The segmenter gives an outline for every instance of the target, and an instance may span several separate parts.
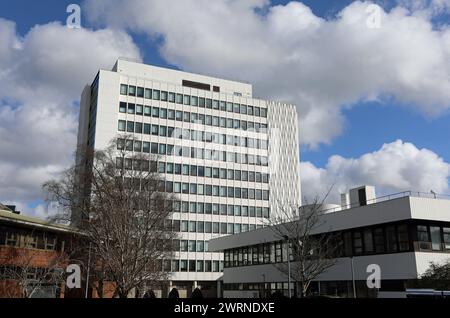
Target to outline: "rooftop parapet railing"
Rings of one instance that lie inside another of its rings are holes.
[[[379,197],[366,201],[366,204],[363,205],[358,202],[351,203],[347,205],[326,209],[321,212],[326,213],[330,213],[337,212],[368,205],[392,200],[407,197],[425,198],[432,199],[450,200],[450,195],[446,195],[442,194],[421,192],[411,191],[402,192],[391,194]]]

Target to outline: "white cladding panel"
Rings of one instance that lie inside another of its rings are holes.
[[[194,176],[167,174],[165,180],[173,182],[202,184],[223,187],[239,187],[265,191],[270,190],[270,200],[262,200],[209,196],[190,194],[178,194],[179,200],[190,203],[265,208],[275,209],[276,195],[283,204],[300,204],[299,153],[297,114],[294,106],[274,103],[252,98],[252,85],[226,80],[119,60],[113,71],[101,70],[99,74],[97,108],[95,115],[95,149],[105,149],[112,140],[121,134],[118,130],[118,120],[138,122],[162,126],[171,126],[187,130],[202,130],[209,132],[263,140],[269,140],[269,146],[278,134],[282,137],[279,145],[282,152],[275,158],[273,149],[243,148],[243,146],[214,144],[191,140],[176,140],[168,137],[140,134],[133,134],[137,141],[179,145],[200,148],[209,148],[231,152],[244,152],[251,155],[269,158],[269,166],[216,161],[167,155],[161,159],[167,163],[203,166],[238,171],[248,171],[254,173],[273,174],[268,183],[218,179]],[[148,99],[120,94],[121,84],[171,92],[251,106],[268,108],[267,117],[196,107],[189,105],[172,103],[165,101]],[[269,133],[218,127],[208,127],[195,123],[119,112],[119,102],[170,110],[202,114],[206,116],[226,117],[230,119],[268,125]],[[173,220],[179,221],[227,224],[251,227],[260,227],[266,223],[266,219],[260,216],[247,216],[188,213],[173,213]],[[80,113],[80,121],[79,144],[86,145],[88,136],[89,110],[91,102],[88,96],[89,88],[83,95]],[[185,272],[177,271],[172,274],[172,279],[178,281],[214,281],[220,279],[222,272]],[[177,259],[190,261],[223,262],[223,252],[180,252],[175,255]],[[206,242],[224,234],[182,232],[179,236],[181,240]],[[195,81],[220,86],[220,93],[181,86],[183,80]],[[277,160],[277,165],[272,168],[271,159]]]

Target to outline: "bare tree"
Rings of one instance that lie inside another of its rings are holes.
[[[165,183],[157,172],[157,157],[140,153],[134,156],[132,151],[142,145],[129,136],[123,136],[113,140],[107,149],[100,151],[89,149],[79,149],[77,163],[63,174],[62,179],[45,183],[44,188],[48,194],[48,200],[55,201],[64,209],[66,218],[70,213],[72,222],[84,233],[84,254],[92,255],[87,261],[92,274],[116,285],[115,295],[125,299],[132,290],[149,283],[167,279],[168,273],[163,271],[162,261],[171,257],[174,234],[168,221],[171,215],[173,198],[169,191],[165,191]]]
[[[316,197],[312,203],[300,207],[292,206],[279,208],[279,213],[276,217],[269,220],[269,225],[276,237],[283,242],[289,246],[289,262],[278,263],[274,264],[278,270],[287,276],[290,274],[292,282],[294,283],[296,293],[301,297],[305,297],[308,293],[311,282],[336,263],[336,256],[337,252],[340,247],[336,235],[330,234],[315,234],[315,231],[324,224],[321,220],[323,213],[323,206],[324,200],[320,200]],[[282,253],[286,253],[284,249]]]
[[[64,253],[54,252],[49,253],[45,260],[45,266],[37,266],[42,258],[42,252],[33,250],[14,250],[10,251],[9,259],[14,260],[10,266],[6,266],[0,277],[1,281],[6,282],[10,282],[9,289],[5,285],[5,290],[10,297],[32,298],[37,296],[47,289],[56,296],[57,290],[61,288],[64,281],[65,273],[64,269],[68,259]]]

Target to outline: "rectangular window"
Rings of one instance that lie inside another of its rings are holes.
[[[450,228],[446,227],[443,228],[443,232],[444,246],[445,250],[450,250]]]
[[[127,95],[128,93],[128,85],[122,84],[121,85],[120,90],[120,94],[123,95]]]
[[[170,269],[174,272],[178,272],[180,270],[179,265],[179,261],[177,260],[172,260],[172,269]]]
[[[205,272],[212,272],[212,261],[207,261],[209,260],[205,261]]]
[[[233,224],[229,223],[228,225],[227,223],[227,234],[234,234],[234,228]]]
[[[343,234],[344,250],[344,256],[351,256],[353,255],[352,240],[352,236],[351,232],[346,232]]]
[[[186,105],[190,105],[190,96],[188,95],[184,95],[183,98],[183,104]]]
[[[142,134],[143,130],[143,124],[138,122],[136,122],[135,125],[135,133]]]
[[[204,261],[200,260],[197,260],[197,272],[204,272]]]
[[[428,242],[430,241],[428,231],[427,226],[424,226],[420,225],[418,226],[417,227],[417,234],[419,242]]]
[[[204,232],[207,233],[212,233],[212,223],[210,222],[205,222],[204,225]]]
[[[144,98],[144,88],[142,87],[138,87],[137,90],[137,97],[142,98]]]
[[[213,261],[213,267],[212,265],[213,269],[212,267],[213,272],[219,272],[220,270],[220,265],[219,261]]]
[[[204,252],[204,246],[205,248],[204,241],[197,241],[197,245],[196,250],[198,252]]]
[[[127,103],[123,102],[120,102],[119,108],[119,112],[122,113],[126,113],[127,109]]]
[[[196,270],[196,261],[194,260],[189,260],[189,272],[195,272]]]
[[[374,230],[373,235],[374,235],[375,251],[377,253],[384,253],[385,251],[385,247],[384,232],[382,228],[378,228]]]
[[[160,118],[163,119],[167,119],[167,110],[168,109],[162,108],[160,110]]]
[[[354,250],[355,254],[362,254],[363,250],[362,236],[360,231],[353,233],[353,242]]]
[[[181,260],[180,263],[180,271],[183,272],[187,272],[187,260]]]
[[[143,105],[136,105],[136,115],[143,115]]]
[[[196,242],[195,240],[191,240],[190,242],[189,240],[189,252],[196,252]]]
[[[127,132],[134,133],[134,122],[128,121],[127,122]]]
[[[168,95],[168,101],[172,103],[174,103],[176,98],[175,95],[176,97],[175,93],[171,92],[169,92]]]
[[[152,90],[147,88],[145,90],[145,98],[147,99],[151,99],[152,97]]]
[[[135,96],[136,94],[136,87],[134,86],[129,86],[128,90],[129,96]]]
[[[227,234],[227,224],[225,223],[220,223],[220,234]]]
[[[165,126],[160,126],[159,132],[159,136],[163,137],[167,137],[167,127]]]
[[[397,238],[395,228],[394,226],[388,226],[386,229],[386,240],[388,251],[389,252],[396,252],[398,251],[397,244]]]
[[[142,142],[140,141],[134,141],[134,151],[137,152],[141,152],[142,150]]]
[[[191,106],[198,106],[198,97],[194,96],[192,96],[191,99]]]
[[[430,226],[430,232],[432,245],[432,249],[437,251],[441,250],[442,244],[441,234],[440,227],[434,226]]]
[[[118,130],[121,131],[125,131],[126,127],[126,122],[122,120],[119,120],[118,125]]]
[[[401,225],[397,227],[398,236],[399,250],[402,251],[408,251],[409,249],[409,240],[408,229],[407,225]]]
[[[188,252],[188,241],[186,240],[181,240],[180,243],[180,251],[183,252]]]
[[[372,231],[371,229],[367,229],[365,230],[364,231],[364,247],[365,253],[372,253],[374,252],[373,239]]]
[[[267,109],[265,108],[261,108],[261,114],[260,112],[261,117],[265,117],[266,119],[267,115]]]

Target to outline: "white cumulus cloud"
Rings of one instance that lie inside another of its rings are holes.
[[[295,103],[300,111],[301,127],[301,139],[304,145],[315,146],[321,143],[329,143],[344,130],[345,122],[342,110],[364,100],[396,101],[428,117],[437,116],[448,111],[450,103],[450,30],[447,24],[435,29],[430,14],[412,14],[413,9],[405,3],[387,12],[380,7],[380,28],[368,28],[367,21],[371,13],[366,11],[372,2],[355,1],[331,18],[319,18],[304,3],[293,1],[285,5],[272,5],[269,1],[205,0],[163,1],[153,0],[86,0],[84,8],[92,22],[147,34],[153,38],[161,38],[160,52],[167,61],[183,69],[249,81],[254,84],[256,95],[272,99],[278,99]],[[443,7],[447,0],[433,0],[433,8]]]
[[[40,216],[44,214],[42,205],[32,212],[26,204],[43,198],[41,185],[71,164],[76,145],[76,136],[78,125],[78,104],[83,86],[92,82],[99,68],[110,69],[118,57],[123,56],[141,58],[139,51],[130,36],[123,32],[104,29],[96,31],[84,29],[70,29],[58,23],[51,23],[44,25],[37,25],[21,38],[16,32],[15,23],[4,19],[0,19],[0,202],[15,204],[28,213],[35,213]]]
[[[433,190],[437,193],[447,194],[449,190],[450,164],[446,162],[433,151],[426,149],[418,149],[414,144],[399,140],[384,145],[379,150],[365,154],[358,158],[347,158],[337,155],[330,157],[324,168],[319,168],[309,162],[301,163],[302,194],[309,200],[317,197],[323,197],[331,189],[329,201],[334,202],[339,202],[339,194],[346,192],[351,188],[363,185],[376,185],[379,195],[407,191],[429,192]]]

